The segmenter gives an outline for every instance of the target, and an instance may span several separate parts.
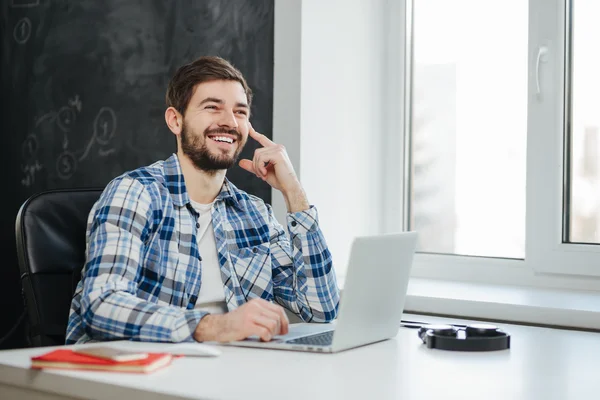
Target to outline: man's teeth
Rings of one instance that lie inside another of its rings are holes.
[[[232,142],[233,144],[233,139],[226,137],[213,137],[212,139],[216,141],[226,142],[231,144]]]

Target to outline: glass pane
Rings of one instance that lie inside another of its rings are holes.
[[[600,31],[598,20],[600,16],[600,2],[596,0],[576,0],[573,7],[572,44],[572,125],[571,138],[572,148],[571,167],[570,242],[600,243],[600,188],[599,159],[600,143],[599,139],[600,121],[600,59],[596,46]]]
[[[413,87],[412,130],[413,171],[411,227],[420,233],[419,251],[491,257],[524,258],[525,249],[525,188],[526,168],[528,6],[528,2],[521,0],[414,0]]]

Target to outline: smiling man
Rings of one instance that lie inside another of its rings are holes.
[[[288,331],[288,320],[282,306],[308,322],[330,322],[337,316],[339,293],[328,247],[319,227],[316,208],[310,205],[284,148],[253,129],[249,121],[252,93],[241,73],[225,60],[218,57],[202,57],[176,71],[167,89],[165,121],[177,140],[177,153],[165,160],[125,173],[110,182],[91,211],[88,220],[86,262],[72,301],[66,340],[67,344],[123,339],[170,342],[191,341],[232,341],[257,336],[266,341]],[[260,199],[236,188],[225,176],[228,168],[234,166],[249,136],[260,144],[252,160],[241,160],[238,165],[283,193],[287,207],[287,231],[275,220],[271,207]]]

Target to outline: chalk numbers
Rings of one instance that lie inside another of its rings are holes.
[[[57,124],[63,132],[69,132],[74,124],[76,118],[76,114],[74,109],[70,107],[62,107],[58,112],[57,120]]]
[[[31,133],[25,140],[22,145],[22,155],[24,160],[29,160],[33,159],[37,155],[38,147],[38,142],[36,136]]]
[[[94,126],[94,132],[97,142],[101,145],[107,145],[112,138],[116,130],[117,119],[114,110],[108,107],[102,107],[99,111],[95,119]]]
[[[70,178],[75,172],[77,168],[77,160],[73,154],[69,152],[63,152],[57,159],[56,163],[56,167],[59,178],[65,180]]]
[[[19,20],[16,24],[13,30],[13,36],[15,41],[19,44],[26,44],[29,39],[31,35],[32,31],[32,25],[29,19],[25,17]]]

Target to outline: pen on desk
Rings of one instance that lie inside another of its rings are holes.
[[[432,325],[432,324],[424,322],[413,321],[407,320],[401,320],[401,326],[406,328],[417,329],[418,329],[425,326]],[[466,325],[456,324],[449,324],[455,327],[462,328],[466,328]]]
[[[413,321],[403,320],[401,320],[401,326],[407,328],[413,328],[415,329],[420,328],[425,325],[427,325],[426,323]]]

